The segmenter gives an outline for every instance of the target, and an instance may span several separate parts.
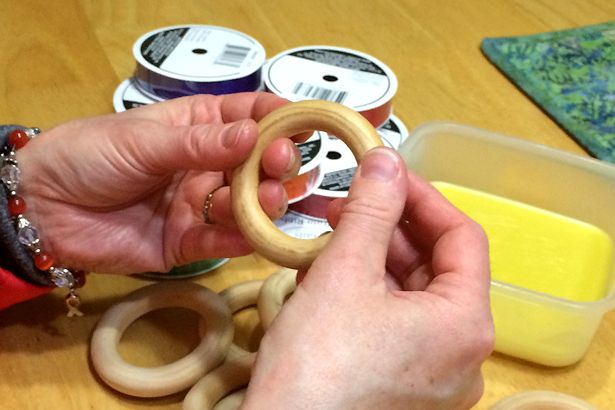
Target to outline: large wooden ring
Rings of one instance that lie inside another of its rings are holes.
[[[284,268],[275,272],[268,277],[261,288],[258,298],[257,307],[261,323],[264,330],[268,329],[275,318],[282,309],[284,303],[288,296],[292,294],[296,288],[296,281],[297,271],[293,269]]]
[[[236,170],[231,187],[232,208],[237,225],[248,242],[255,250],[272,261],[284,266],[297,269],[308,267],[328,241],[328,235],[309,240],[290,237],[277,228],[262,209],[258,200],[258,192],[260,162],[265,147],[276,138],[293,136],[303,132],[321,130],[336,136],[347,144],[358,161],[369,150],[382,144],[381,140],[373,126],[360,114],[340,104],[326,101],[314,100],[290,103],[272,112],[259,122],[259,138],[250,156],[245,163]]]
[[[251,375],[251,371],[256,355],[254,352],[249,354],[230,354],[222,365],[207,374],[191,388],[184,399],[182,406],[183,410],[206,410],[213,409],[216,404],[230,393],[248,385]]]
[[[181,391],[193,385],[210,370],[220,364],[226,356],[234,334],[234,330],[231,313],[225,302],[217,293],[193,283],[179,281],[159,283],[136,290],[106,311],[93,332],[91,343],[91,355],[93,366],[101,378],[110,386],[123,393],[140,397],[160,397]],[[135,366],[124,361],[117,350],[118,344],[123,333],[135,320],[147,313],[165,307],[184,307],[198,312],[207,322],[207,331],[200,343],[191,353],[172,363],[156,368],[147,368]]]

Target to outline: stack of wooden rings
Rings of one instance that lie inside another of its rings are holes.
[[[229,394],[247,386],[256,353],[245,350],[232,342],[234,333],[232,314],[255,305],[259,314],[261,325],[265,331],[282,308],[284,301],[295,290],[296,270],[283,268],[262,281],[243,282],[230,287],[218,294],[200,285],[188,281],[163,282],[141,288],[122,299],[104,314],[94,330],[91,341],[91,357],[94,368],[102,380],[117,391],[136,397],[162,397],[190,388],[182,407],[187,410],[198,409],[212,409]],[[138,318],[154,310],[176,306],[193,310],[201,315],[201,342],[192,352],[177,361],[157,368],[139,367],[125,362],[118,353],[119,340],[126,329]],[[236,403],[238,396],[224,400],[229,404]]]

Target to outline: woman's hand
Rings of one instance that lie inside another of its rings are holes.
[[[297,289],[267,332],[261,344],[244,408],[393,409],[463,409],[471,407],[481,397],[483,385],[480,367],[493,348],[494,336],[489,303],[489,262],[487,241],[482,228],[457,210],[430,185],[407,170],[399,156],[391,150],[378,147],[365,156],[356,174],[347,200],[330,207],[330,221],[336,228],[329,243],[307,272],[300,273]]]
[[[113,273],[131,273],[147,271],[166,271],[174,266],[213,257],[231,257],[250,253],[251,249],[235,226],[230,207],[230,190],[226,181],[234,169],[246,159],[257,139],[257,121],[287,101],[268,93],[245,93],[225,96],[195,96],[167,101],[117,114],[69,122],[42,133],[17,153],[22,175],[20,190],[28,205],[27,216],[39,230],[44,247],[63,265],[83,270]],[[259,188],[259,198],[265,212],[272,218],[280,217],[286,210],[286,195],[280,180],[296,174],[301,160],[292,141],[280,138],[270,145],[262,159],[264,178]],[[211,224],[204,223],[203,206],[208,194],[215,190],[209,215]]]

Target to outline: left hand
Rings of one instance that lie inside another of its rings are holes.
[[[39,135],[17,153],[22,175],[20,193],[28,204],[27,217],[39,230],[43,246],[60,264],[81,270],[111,273],[131,273],[149,271],[166,271],[174,266],[208,258],[240,256],[252,251],[235,225],[230,206],[230,190],[225,180],[249,155],[257,139],[257,121],[288,101],[267,93],[246,93],[224,96],[203,95],[176,99],[116,114],[65,123]],[[259,186],[259,198],[263,209],[272,219],[284,214],[286,207],[286,194],[280,181],[298,172],[300,157],[291,139],[281,138],[269,145],[261,162],[265,178]],[[206,196],[220,186],[215,193],[210,214],[211,224],[204,224],[202,210]]]

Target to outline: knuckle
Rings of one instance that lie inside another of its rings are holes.
[[[479,366],[490,356],[493,351],[495,343],[495,334],[493,325],[490,320],[487,324],[476,324],[465,339],[462,350],[462,355],[467,362]]]
[[[479,241],[487,242],[487,236],[483,226],[470,217],[466,216],[464,225],[469,235]]]
[[[485,326],[480,332],[477,332],[474,343],[475,349],[475,353],[477,357],[481,362],[489,356],[490,356],[493,351],[495,344],[495,333],[492,322],[489,326]]]
[[[204,94],[197,94],[186,98],[189,98],[192,119],[193,118],[197,118],[202,119],[203,122],[222,122],[219,106],[222,100],[220,96],[215,96]]]
[[[364,195],[364,196],[352,198],[348,200],[344,207],[344,213],[358,217],[362,219],[373,220],[379,220],[388,219],[391,212],[388,204],[380,198],[378,198],[372,195]]]

